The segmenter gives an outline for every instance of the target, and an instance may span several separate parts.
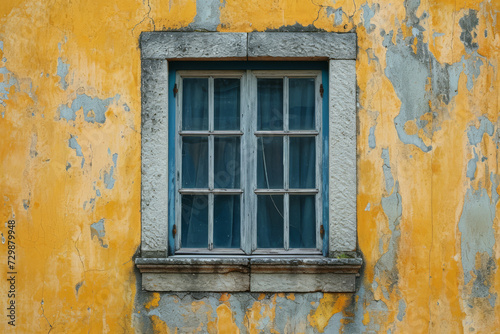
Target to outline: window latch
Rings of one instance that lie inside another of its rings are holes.
[[[323,97],[324,91],[323,84],[320,84],[320,87],[319,92],[322,99]]]
[[[173,226],[172,233],[175,238],[175,236],[177,231],[176,230],[176,225],[174,224]]]
[[[178,92],[177,84],[174,84],[173,92],[174,96],[175,98]]]
[[[320,228],[320,234],[321,238],[323,238],[325,233],[323,225],[321,225]]]

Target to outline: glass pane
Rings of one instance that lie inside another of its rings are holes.
[[[283,189],[283,137],[257,137],[257,188],[266,189]]]
[[[308,130],[315,129],[315,79],[311,78],[289,78],[289,130]]]
[[[258,130],[283,130],[283,79],[258,79],[257,86],[258,84],[258,112],[257,125]]]
[[[240,195],[214,195],[214,235],[213,240],[214,244],[214,248],[240,248]]]
[[[208,130],[208,78],[183,78],[182,107],[182,130]]]
[[[240,188],[240,137],[214,137],[214,188]]]
[[[184,248],[208,248],[208,196],[204,195],[182,195],[182,200],[181,219],[182,223],[181,234],[181,246]]]
[[[315,195],[290,195],[289,199],[290,215],[289,227],[290,243],[290,248],[316,248],[316,224]]]
[[[259,195],[257,203],[257,248],[284,248],[284,239],[283,235],[284,231],[283,200],[284,195]]]
[[[214,79],[214,130],[240,130],[240,79]]]
[[[208,137],[182,137],[182,188],[208,188]]]
[[[289,171],[290,179],[290,188],[316,188],[315,171],[316,167],[315,158],[315,137],[290,137],[290,167]]]

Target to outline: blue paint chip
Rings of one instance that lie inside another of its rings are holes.
[[[72,101],[71,106],[65,105],[60,105],[59,110],[61,118],[68,120],[76,120],[76,112],[83,109],[83,114],[85,122],[94,123],[98,123],[103,124],[106,119],[105,113],[113,100],[117,100],[121,97],[117,94],[115,97],[104,99],[104,100],[97,97],[92,98],[86,94],[77,94],[77,97]]]
[[[78,143],[76,139],[77,139],[77,136],[71,136],[71,138],[69,140],[69,147],[73,149],[75,149],[77,157],[78,156],[83,156],[82,150],[80,145]]]
[[[481,142],[485,133],[489,135],[490,136],[492,136],[494,132],[494,126],[490,120],[486,117],[482,116],[477,119],[481,122],[478,128],[474,126],[470,126],[468,131],[467,134],[469,141],[470,145],[471,145],[475,146]]]
[[[66,77],[69,71],[69,69],[70,65],[66,63],[59,57],[58,60],[57,70],[57,74],[60,78],[60,83],[61,87],[65,90],[68,88],[68,84],[66,80]]]
[[[106,235],[104,223],[104,219],[100,219],[99,221],[92,224],[91,224],[90,228],[91,232],[91,240],[95,237],[97,237],[100,243],[101,247],[105,248],[109,248],[107,244],[104,244],[104,240],[103,239]]]

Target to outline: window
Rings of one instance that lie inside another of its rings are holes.
[[[349,292],[355,290],[355,277],[363,263],[356,253],[356,101],[355,78],[356,34],[326,33],[225,33],[155,32],[141,34],[142,149],[141,254],[136,263],[142,274],[143,289],[155,291]],[[325,95],[321,99],[321,84]]]
[[[214,254],[322,254],[322,198],[321,193],[323,157],[321,146],[322,94],[323,88],[321,71],[181,71],[177,72],[176,123],[176,173],[175,228],[175,254],[209,253]]]

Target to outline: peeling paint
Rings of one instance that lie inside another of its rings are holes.
[[[369,148],[374,149],[376,146],[375,130],[375,126],[370,127],[369,138],[368,144],[369,142]]]
[[[495,240],[493,226],[493,222],[495,215],[495,208],[497,203],[492,201],[489,196],[486,189],[482,188],[476,190],[468,188],[464,201],[464,205],[458,226],[461,233],[461,248],[462,264],[465,280],[465,284],[469,283],[472,277],[470,273],[474,271],[476,263],[476,254],[486,253],[489,257],[493,257],[493,248],[495,244]]]
[[[476,40],[477,34],[476,29],[479,22],[477,15],[477,10],[469,10],[469,13],[465,15],[459,20],[459,24],[462,30],[460,37],[460,39],[464,44],[466,48],[467,52],[471,53],[477,50],[479,46],[474,40]]]
[[[97,97],[92,98],[86,94],[77,94],[76,98],[71,102],[71,106],[63,104],[59,108],[60,117],[66,119],[68,122],[69,120],[76,121],[76,114],[79,110],[83,110],[83,116],[85,121],[91,123],[97,122],[103,124],[106,120],[105,114],[109,105],[115,100],[119,99],[118,95],[113,98],[101,99]]]
[[[367,2],[360,7],[363,11],[363,25],[368,33],[372,32],[376,27],[375,25],[370,22],[373,17],[374,17],[375,13],[379,6],[376,4],[374,4],[370,7]]]
[[[91,239],[95,238],[93,237],[95,236],[98,240],[100,244],[100,246],[104,248],[108,248],[108,244],[104,244],[104,239],[106,235],[104,223],[105,221],[104,219],[100,219],[99,221],[92,224],[91,224],[90,228],[91,232]]]
[[[107,189],[113,189],[114,185],[116,180],[113,175],[117,165],[117,161],[118,155],[119,154],[115,153],[112,156],[113,166],[110,167],[110,169],[109,174],[106,170],[104,173],[103,180],[105,184]]]
[[[478,128],[473,125],[470,126],[467,132],[467,134],[469,141],[470,145],[476,146],[478,144],[482,141],[484,134],[489,134],[487,135],[492,136],[494,132],[494,126],[490,120],[485,116],[482,116],[478,118],[478,119],[480,123]]]
[[[467,170],[466,175],[471,181],[474,180],[477,166],[477,163],[479,159],[475,149],[474,150],[474,158],[470,159],[467,165]]]
[[[220,23],[220,6],[223,6],[223,2],[219,0],[196,0],[196,11],[197,13],[193,21],[190,25],[190,27],[200,30],[200,29],[208,31],[216,31]]]
[[[58,59],[57,72],[57,76],[61,77],[60,78],[60,83],[61,87],[65,90],[68,88],[68,84],[66,80],[66,77],[69,71],[69,69],[70,65],[65,63],[62,59],[62,58],[59,57]]]

